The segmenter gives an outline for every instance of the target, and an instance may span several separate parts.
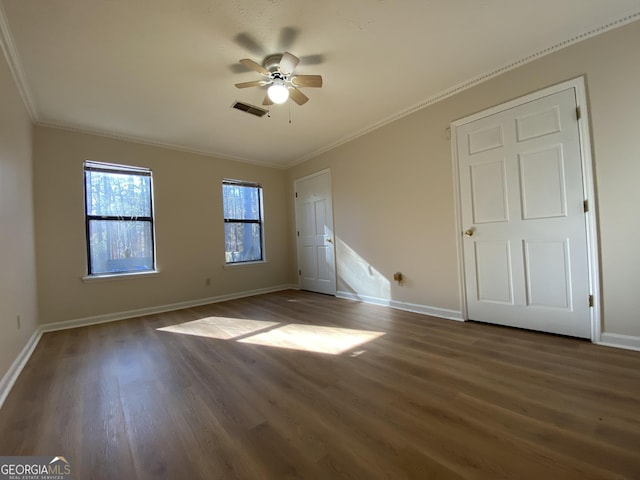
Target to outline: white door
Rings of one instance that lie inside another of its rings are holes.
[[[295,181],[295,194],[298,262],[300,285],[301,289],[332,295],[336,294],[335,253],[335,247],[333,231],[333,217],[330,176],[329,171],[325,171]]]
[[[456,127],[456,133],[462,224],[464,231],[462,243],[468,319],[579,337],[589,338],[591,334],[589,269],[581,151],[574,89],[570,88]]]

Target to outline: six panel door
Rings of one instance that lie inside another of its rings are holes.
[[[574,90],[568,89],[462,125],[456,129],[462,220],[464,228],[463,250],[468,319],[585,338],[590,338],[589,288],[586,220],[584,210],[584,196],[581,152]]]

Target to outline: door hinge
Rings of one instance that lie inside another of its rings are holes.
[[[300,234],[299,231],[297,231],[297,235],[299,238]]]
[[[593,307],[594,305],[594,299],[593,295],[589,295],[588,300],[588,305],[589,307]]]
[[[584,200],[583,203],[583,210],[585,213],[589,211],[588,200]]]
[[[298,273],[300,277],[301,275],[301,270],[298,270]]]
[[[576,118],[578,121],[581,117],[581,110],[579,106],[577,106],[576,109]]]
[[[295,192],[295,198],[298,198],[298,192]]]

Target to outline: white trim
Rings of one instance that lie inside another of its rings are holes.
[[[154,146],[211,157],[279,169],[287,169],[336,148],[415,112],[489,80],[501,74],[529,63],[571,45],[640,19],[640,11],[632,12],[623,17],[600,26],[596,26],[585,32],[524,57],[468,79],[427,98],[415,105],[399,112],[330,144],[315,150],[287,164],[278,164],[194,149],[147,138],[83,127],[53,120],[41,119],[26,80],[21,61],[15,45],[3,7],[0,1],[0,46],[4,53],[16,84],[32,122],[37,125],[122,140],[134,143]]]
[[[1,409],[12,388],[16,381],[36,347],[41,337],[42,333],[40,328],[37,328],[33,333],[13,363],[4,376],[0,380],[0,407]]]
[[[4,53],[7,63],[15,83],[31,121],[34,122],[38,119],[38,114],[34,103],[32,95],[28,86],[19,55],[18,54],[2,3],[0,1],[0,48]]]
[[[122,141],[166,149],[223,160],[237,162],[282,170],[286,169],[287,165],[249,159],[210,151],[200,150],[149,138],[139,137],[127,134],[113,132],[105,130],[94,129],[57,121],[45,120],[34,120],[34,124],[38,126],[95,136]]]
[[[335,225],[333,194],[331,168],[327,168],[296,179],[295,178],[293,183],[294,203],[294,215],[295,225],[294,238],[296,251],[297,269],[300,272],[302,262],[300,258],[300,249],[298,244],[299,240],[297,233],[299,231],[298,216],[297,186],[299,182],[306,181],[321,175],[328,175],[329,192],[331,207],[331,213],[330,211],[332,225],[333,247],[334,252],[333,256],[334,270],[334,290],[327,293],[335,296],[337,295],[338,276],[337,261],[337,247]],[[298,288],[301,288],[301,279],[298,273]],[[316,292],[319,293],[326,293],[328,292]]]
[[[456,240],[458,255],[460,297],[464,319],[468,319],[462,244],[460,240],[460,233],[464,228],[461,221],[461,202],[459,182],[459,161],[457,151],[457,128],[461,126],[486,117],[562,91],[573,89],[577,104],[581,112],[578,122],[583,178],[584,198],[588,201],[590,206],[586,215],[587,230],[586,234],[590,292],[594,300],[594,306],[590,309],[591,335],[591,342],[599,343],[601,335],[601,314],[600,281],[597,228],[596,205],[589,123],[589,116],[584,75],[576,78],[540,90],[455,121],[451,123],[451,143],[454,178],[454,205],[456,216]]]
[[[35,330],[31,337],[9,369],[0,381],[0,409],[8,396],[13,386],[39,342],[43,333],[69,329],[127,319],[156,313],[160,313],[241,298],[291,289],[296,290],[297,285],[282,285],[279,286],[212,297],[203,299],[172,304],[90,317],[41,325]]]
[[[178,310],[247,297],[291,289],[298,289],[297,285],[281,285],[278,286],[206,298],[170,304],[132,310],[88,317],[58,322],[52,323],[42,324],[40,328],[43,333],[48,332],[69,329],[116,321],[148,315]]]
[[[228,263],[226,263],[222,265],[223,270],[224,269],[233,269],[245,267],[254,266],[264,265],[268,263],[270,263],[266,260],[259,260],[257,261],[238,262],[226,264]],[[263,246],[263,250],[264,252],[264,248]]]
[[[317,176],[322,175],[326,173],[330,174],[331,173],[331,169],[329,168],[325,168],[325,169],[312,173],[294,180],[294,186],[295,188],[295,183],[299,181],[303,181],[308,180]]]
[[[640,351],[640,336],[635,336],[625,335],[605,332],[601,334],[601,340],[594,342],[600,345],[631,350]]]
[[[458,127],[502,112],[537,100],[566,90],[573,89],[577,90],[581,85],[584,90],[584,76],[580,76],[557,84],[552,85],[489,108],[454,121],[451,124],[452,132]],[[582,115],[581,120],[585,119],[585,115]]]
[[[598,239],[597,198],[595,192],[595,179],[593,171],[593,160],[592,156],[588,104],[584,77],[579,77],[574,85],[577,106],[580,112],[578,123],[582,164],[584,198],[588,203],[588,212],[586,212],[587,234],[586,233],[589,276],[590,295],[593,295],[593,306],[590,310],[591,320],[591,342],[600,342],[602,333],[601,302],[599,243]]]
[[[254,290],[191,301],[177,303],[160,306],[114,313],[40,325],[34,332],[4,376],[0,380],[0,409],[39,342],[43,333],[82,327],[132,318],[156,313],[160,313],[225,301],[290,289],[297,290],[298,285],[282,285],[280,286]]]
[[[454,228],[457,256],[457,271],[459,290],[459,299],[461,307],[461,316],[463,320],[468,320],[468,316],[466,290],[466,279],[464,265],[464,258],[463,245],[461,237],[462,230],[463,232],[461,206],[461,195],[459,182],[460,176],[459,164],[457,152],[457,130],[452,123],[449,128],[450,134],[453,177],[454,207],[454,218],[455,224]]]
[[[404,117],[412,114],[428,106],[432,105],[487,81],[506,72],[517,68],[576,43],[636,21],[640,18],[640,12],[633,12],[624,17],[607,23],[601,26],[593,28],[582,34],[573,37],[527,56],[484,73],[475,76],[427,98],[421,102],[343,138],[331,144],[320,148],[285,166],[292,167],[325,153]]]
[[[198,300],[105,315],[41,325],[33,333],[14,362],[0,381],[0,409],[39,342],[43,333],[80,327],[137,317],[154,313],[159,313],[256,295],[297,288],[295,285],[282,285],[282,286],[256,290]],[[336,295],[339,298],[383,306],[456,321],[465,321],[462,312],[434,307],[373,297],[358,295],[350,292],[338,291]],[[605,346],[640,351],[640,337],[609,333],[603,333],[601,340],[595,343]]]
[[[86,283],[113,281],[125,280],[139,278],[144,278],[158,276],[161,272],[158,270],[151,270],[153,271],[132,272],[117,274],[89,275],[81,277],[82,281]]]
[[[345,291],[339,291],[335,294],[339,298],[355,301],[360,301],[364,303],[388,307],[400,310],[446,319],[458,321],[464,321],[460,311],[445,309],[442,308],[394,300],[368,296]]]

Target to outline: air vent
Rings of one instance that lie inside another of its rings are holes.
[[[267,111],[259,107],[244,103],[236,101],[231,107],[248,113],[258,117],[261,117],[268,113]]]

